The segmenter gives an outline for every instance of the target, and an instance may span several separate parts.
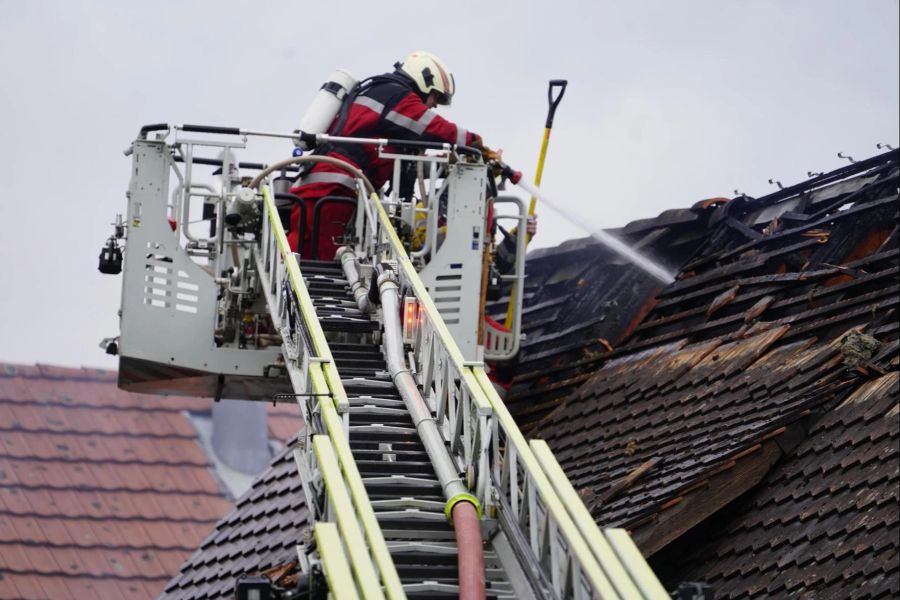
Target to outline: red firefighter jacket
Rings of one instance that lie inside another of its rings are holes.
[[[332,135],[442,142],[470,146],[477,136],[438,115],[433,109],[429,109],[416,90],[414,82],[402,74],[395,73],[376,78],[355,97],[348,98],[349,106],[344,107],[345,119],[339,114],[329,131]],[[301,197],[307,205],[303,255],[309,256],[314,206],[316,201],[327,196],[356,197],[354,178],[338,167],[318,162],[291,191]],[[327,144],[316,152],[350,162],[362,170],[377,190],[390,178],[393,165],[391,160],[379,158],[377,146],[346,144]],[[324,203],[319,219],[318,258],[326,260],[332,259],[337,246],[332,239],[340,235],[353,210],[350,205]],[[295,205],[292,213],[289,240],[295,252],[299,245],[297,221],[300,215],[300,208]],[[395,150],[387,146],[386,151]]]

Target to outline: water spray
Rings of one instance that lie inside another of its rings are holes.
[[[593,230],[586,228],[584,222],[574,215],[566,211],[543,195],[538,188],[528,183],[521,177],[521,173],[503,164],[503,175],[513,183],[521,187],[533,197],[538,199],[572,224],[587,232],[594,239],[665,284],[671,284],[674,280],[674,274],[655,261],[638,251],[632,248],[613,235],[601,229]]]

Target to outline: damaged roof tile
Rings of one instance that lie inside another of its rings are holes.
[[[560,374],[573,380],[573,388],[558,396],[532,433],[547,440],[576,488],[586,490],[587,504],[600,524],[629,527],[645,554],[655,554],[760,481],[780,457],[789,456],[817,418],[874,386],[871,378],[896,376],[898,348],[898,153],[893,151],[760,199],[742,198],[715,207],[710,217],[693,223],[704,230],[703,240],[674,283],[658,292],[654,305],[626,339],[619,341],[613,350],[573,365],[559,365],[541,370],[541,379],[526,392],[510,389],[511,401],[522,414]],[[836,493],[855,478],[852,465],[836,462],[820,475],[819,484]],[[861,455],[875,469],[895,469],[896,457]],[[725,222],[735,218],[758,234],[751,236]],[[632,481],[627,478],[650,460],[654,466]],[[800,584],[786,582],[782,588],[768,588],[771,594]],[[864,550],[878,556],[880,546],[866,546]],[[844,364],[853,347],[854,367]],[[788,205],[794,218],[780,218]],[[533,373],[517,378],[535,383]],[[865,348],[851,340],[866,340]]]

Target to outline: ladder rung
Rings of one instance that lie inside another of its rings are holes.
[[[391,475],[387,476],[363,477],[363,483],[367,486],[371,485],[374,486],[384,485],[410,487],[434,487],[441,488],[440,483],[435,479],[429,478],[411,477],[404,475]]]
[[[410,508],[403,510],[392,510],[380,512],[376,510],[376,518],[380,521],[396,521],[404,523],[411,527],[421,527],[422,522],[427,522],[443,524],[448,524],[447,520],[442,512],[436,512],[424,511],[414,508]]]
[[[395,499],[374,501],[371,503],[374,509],[383,508],[417,508],[436,511],[443,511],[445,505],[441,502],[431,501],[410,497],[402,497]]]

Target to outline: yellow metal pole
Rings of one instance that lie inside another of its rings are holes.
[[[540,187],[545,159],[556,109],[564,94],[567,84],[567,80],[551,80],[549,84],[548,93],[549,108],[534,181],[536,187]],[[514,281],[510,291],[509,302],[504,326],[510,329],[513,325],[516,288]],[[528,216],[532,217],[535,212],[537,199],[532,195],[529,205]],[[554,88],[559,88],[559,94],[554,99]],[[526,233],[526,247],[532,237]]]
[[[545,159],[549,142],[551,130],[551,127],[546,127],[544,131],[543,139],[536,171],[534,182],[536,187],[540,187]],[[533,216],[535,212],[537,197],[532,196],[530,200],[528,215]],[[528,236],[528,240],[530,241],[530,236]]]

